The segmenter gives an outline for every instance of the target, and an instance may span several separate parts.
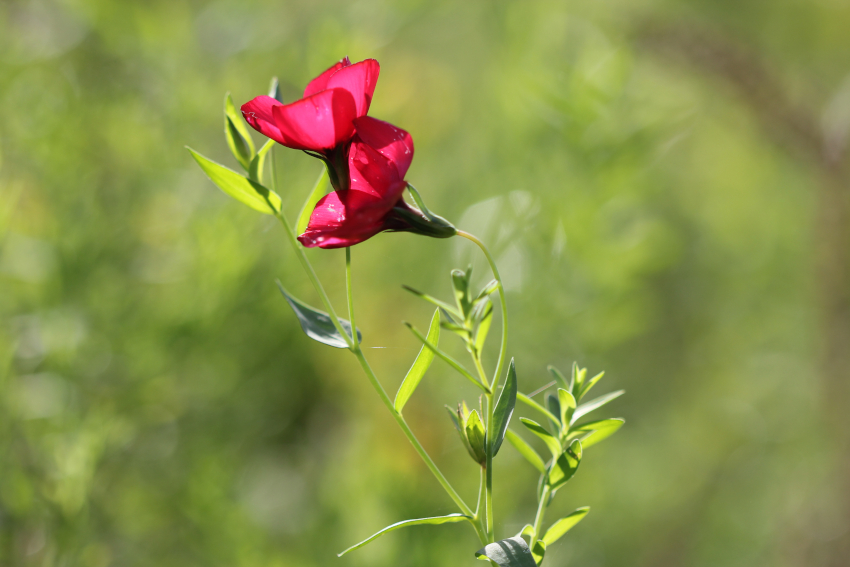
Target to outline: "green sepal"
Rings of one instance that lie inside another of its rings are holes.
[[[527,544],[520,536],[513,537],[489,544],[475,553],[476,558],[485,557],[494,562],[500,567],[538,567]]]
[[[276,214],[280,211],[281,199],[276,193],[228,168],[209,159],[190,148],[186,147],[205,173],[221,190],[235,199],[257,211],[267,214]]]
[[[403,527],[407,527],[417,525],[437,525],[447,523],[454,523],[466,520],[471,521],[472,517],[456,513],[444,516],[406,520],[391,525],[374,534],[365,540],[349,548],[338,554],[339,558],[349,552],[365,545],[377,538],[389,532]]]
[[[590,507],[581,507],[576,510],[567,516],[558,520],[550,526],[546,533],[541,539],[548,547],[554,543],[583,519],[590,512]]]
[[[580,441],[574,440],[570,445],[558,458],[552,465],[550,469],[547,482],[553,492],[557,490],[573,477],[579,466],[582,456],[582,447]]]
[[[486,463],[486,454],[485,450],[486,434],[485,427],[478,414],[477,410],[473,410],[466,420],[464,430],[468,443],[468,449],[473,459],[480,464]]]
[[[457,235],[457,229],[447,220],[439,216],[434,214],[425,206],[424,202],[418,192],[412,185],[408,184],[407,187],[418,209],[414,207],[406,206],[398,206],[393,209],[393,213],[405,221],[409,226],[405,231],[432,237],[437,238],[448,238]]]
[[[302,329],[307,336],[323,344],[337,348],[349,348],[348,342],[337,330],[330,317],[327,313],[318,310],[297,299],[288,293],[279,281],[277,281],[278,287],[298,319]],[[350,322],[344,319],[338,319],[342,327],[351,337],[351,327]],[[362,333],[357,329],[357,342],[362,342]]]
[[[509,365],[505,383],[495,407],[493,418],[493,427],[491,445],[491,456],[496,456],[503,442],[512,415],[515,408],[517,393],[517,381],[514,358],[512,358]]]
[[[425,373],[428,369],[433,361],[436,353],[423,344],[416,358],[400,386],[394,401],[394,407],[397,412],[401,413],[403,408],[421,381]],[[432,318],[428,334],[426,338],[429,342],[435,346],[439,344],[440,330],[440,313],[438,308]]]

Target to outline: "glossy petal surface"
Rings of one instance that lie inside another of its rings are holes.
[[[288,105],[281,105],[272,107],[275,124],[280,130],[283,145],[292,148],[319,151],[330,149],[351,137],[353,133],[353,120],[355,116],[354,100],[348,92],[343,89],[328,89]]]
[[[375,59],[368,59],[340,69],[331,76],[327,82],[327,89],[340,88],[350,92],[355,101],[357,117],[365,116],[368,112],[380,71],[380,64]]]
[[[306,87],[303,95],[305,98],[328,88],[328,81],[334,73],[343,68],[351,65],[351,62],[347,56],[345,57],[323,72],[309,83]]]
[[[270,96],[263,95],[255,98],[241,106],[241,111],[246,121],[250,125],[256,130],[267,137],[284,145],[284,139],[282,134],[275,121],[273,110],[274,107],[284,106]]]
[[[412,161],[414,153],[414,146],[411,134],[387,122],[366,116],[357,118],[354,122],[359,140],[374,149],[385,158],[394,164],[397,171],[398,178],[403,180]]]

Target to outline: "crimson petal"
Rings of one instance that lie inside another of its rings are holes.
[[[412,138],[409,133],[389,123],[365,115],[354,120],[357,136],[362,142],[373,148],[388,160],[395,164],[399,180],[404,178],[412,161],[414,153],[414,147]]]
[[[350,92],[355,100],[357,117],[365,116],[368,112],[380,71],[380,64],[375,59],[366,59],[355,64],[342,68],[332,75],[327,82],[327,88],[341,88]]]
[[[353,132],[353,120],[356,115],[354,101],[350,93],[343,89],[328,89],[287,105],[274,106],[272,110],[276,125],[279,129],[285,146],[296,149],[319,151],[330,149],[351,137]]]
[[[271,96],[262,95],[257,97],[241,106],[241,111],[247,123],[263,135],[285,145],[283,136],[276,124],[273,111],[274,107],[283,105]]]
[[[323,72],[309,83],[305,89],[304,94],[304,98],[326,89],[328,81],[333,74],[345,67],[351,66],[351,61],[347,56]]]

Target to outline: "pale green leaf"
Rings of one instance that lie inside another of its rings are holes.
[[[582,448],[581,444],[578,440],[574,440],[570,445],[558,458],[549,471],[548,483],[553,492],[557,490],[573,477],[579,466],[582,456]]]
[[[522,402],[543,414],[553,422],[556,423],[558,422],[558,417],[557,417],[541,405],[536,402],[531,398],[523,394],[518,392],[517,396],[517,400]]]
[[[577,524],[587,515],[590,509],[589,507],[581,507],[576,510],[567,516],[556,521],[547,531],[542,539],[548,547],[550,546]]]
[[[626,392],[623,390],[619,390],[594,399],[578,406],[575,411],[572,418],[573,423],[585,415],[601,407],[619,397]]]
[[[281,202],[280,198],[276,193],[253,181],[207,158],[187,147],[194,158],[206,174],[221,190],[242,203],[260,212],[267,214],[276,214],[280,209]]]
[[[596,444],[606,439],[618,431],[624,425],[625,420],[618,418],[613,418],[589,422],[572,428],[570,433],[570,437],[574,436],[580,440],[584,449]]]
[[[512,358],[509,365],[505,383],[495,407],[493,418],[493,431],[490,432],[491,438],[491,455],[495,457],[501,446],[512,415],[515,407],[517,395],[517,381],[514,358]]]
[[[402,382],[395,399],[394,404],[396,411],[401,412],[403,408],[419,384],[434,359],[435,352],[423,345],[407,374]],[[440,327],[441,316],[438,308],[433,315],[428,334],[426,340],[434,345],[439,345]]]
[[[466,520],[471,520],[470,516],[456,513],[444,516],[436,517],[407,520],[395,523],[381,530],[368,538],[338,554],[338,558],[351,551],[361,547],[381,536],[389,532],[400,528],[418,525],[436,525],[448,523],[454,523]]]
[[[300,235],[304,233],[308,226],[310,217],[312,214],[318,201],[327,193],[329,182],[327,168],[323,167],[321,173],[304,203],[299,214],[296,224],[296,235]]]
[[[561,423],[567,425],[571,423],[571,419],[576,407],[576,401],[572,394],[563,389],[559,388],[558,393],[559,404]]]
[[[295,313],[304,332],[311,338],[321,343],[337,348],[349,348],[348,342],[338,331],[327,313],[318,310],[302,302],[289,294],[278,281],[278,287]],[[349,321],[342,319],[338,320],[346,333],[351,337],[351,326]],[[362,335],[358,329],[357,334],[358,344],[362,339]]]
[[[274,140],[268,140],[261,148],[253,158],[251,161],[249,169],[249,177],[261,184],[263,183],[264,163],[267,154],[273,146],[275,142]]]
[[[548,431],[539,424],[529,419],[521,417],[519,421],[530,430],[534,434],[544,441],[555,459],[561,452],[561,445],[557,438],[553,437]]]

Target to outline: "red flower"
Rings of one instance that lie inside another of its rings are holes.
[[[403,180],[412,160],[414,150],[412,137],[406,132],[388,123],[367,116],[355,119],[356,133],[349,151],[348,160],[350,175],[350,189],[331,192],[320,200],[313,212],[306,231],[297,238],[305,247],[336,248],[350,246],[363,241],[385,230],[409,230],[409,224],[393,213],[395,208],[408,208],[401,196],[408,183]]]
[[[287,147],[315,152],[329,158],[333,151],[350,140],[354,133],[354,119],[367,115],[381,67],[375,59],[367,59],[353,65],[346,57],[309,82],[305,90],[303,98],[293,103],[284,105],[270,96],[259,96],[240,107],[246,121],[259,132]]]

